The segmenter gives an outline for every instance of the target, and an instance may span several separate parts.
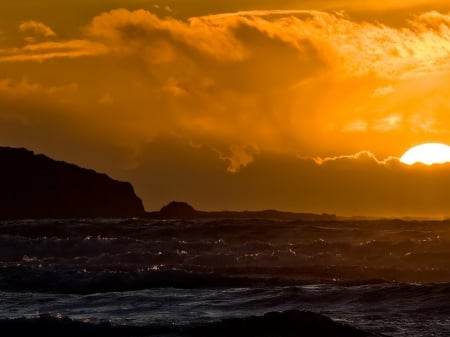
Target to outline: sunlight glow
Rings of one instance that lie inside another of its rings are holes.
[[[428,165],[436,164],[440,164],[450,162],[450,146],[440,143],[426,143],[419,145],[415,146],[406,151],[400,159],[401,162],[408,165],[412,165],[415,163],[422,163]]]

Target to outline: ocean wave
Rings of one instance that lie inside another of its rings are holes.
[[[128,291],[158,288],[171,288],[190,289],[213,288],[266,287],[280,287],[324,284],[351,287],[366,285],[370,287],[376,284],[392,284],[403,287],[402,291],[412,290],[416,292],[420,289],[429,289],[424,287],[431,286],[436,295],[450,294],[449,283],[440,283],[431,285],[409,286],[397,281],[393,281],[382,277],[383,275],[398,276],[402,271],[379,272],[378,270],[366,271],[358,267],[348,268],[334,268],[318,266],[290,269],[282,268],[278,269],[268,268],[246,268],[242,269],[228,268],[211,271],[206,268],[192,269],[174,268],[169,266],[155,265],[151,267],[138,269],[131,269],[127,266],[112,266],[110,270],[103,266],[97,269],[93,268],[89,270],[36,265],[38,266],[8,266],[0,267],[0,289],[7,291],[26,291],[83,294],[119,291]],[[367,278],[360,278],[364,275],[374,276]],[[405,296],[400,292],[400,297]],[[377,297],[377,293],[372,296]]]
[[[120,336],[124,337],[131,336],[153,336],[220,337],[224,336],[249,337],[255,336],[264,337],[284,337],[305,336],[362,337],[377,336],[358,329],[349,325],[338,323],[323,315],[311,312],[294,310],[280,312],[270,312],[260,316],[253,316],[241,318],[231,318],[209,323],[186,325],[149,325],[145,326],[113,325],[109,322],[91,323],[87,321],[79,321],[64,317],[45,315],[33,318],[0,319],[0,330],[5,337],[20,336],[43,335],[50,337],[63,336],[67,337],[92,336],[100,337],[105,336],[111,337]]]
[[[120,291],[126,291],[156,288],[181,288],[186,289],[240,287],[259,285],[273,285],[294,284],[294,281],[265,278],[258,278],[225,276],[217,273],[205,272],[206,273],[181,270],[156,270],[128,271],[100,271],[48,270],[39,268],[21,267],[5,267],[0,269],[0,287],[7,291],[21,291],[25,290],[39,292],[73,293],[80,294]]]
[[[72,270],[82,274],[85,269],[88,275],[78,276],[74,278],[95,277],[94,272],[104,270],[106,277],[127,278],[135,279],[149,275],[156,280],[161,279],[158,273],[145,273],[149,269],[156,269],[171,273],[182,270],[189,274],[178,283],[169,281],[168,286],[182,286],[199,273],[213,276],[212,286],[218,283],[217,278],[235,278],[280,279],[279,284],[285,284],[287,280],[341,282],[380,279],[390,282],[426,282],[441,283],[450,282],[450,230],[445,222],[364,221],[334,222],[290,222],[259,220],[152,221],[139,219],[113,220],[44,220],[0,223],[0,268],[15,266],[32,269],[32,277],[44,272],[51,276],[60,271]],[[209,285],[203,276],[200,285]],[[121,272],[129,272],[126,276]]]

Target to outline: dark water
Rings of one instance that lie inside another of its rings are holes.
[[[67,335],[127,336],[194,336],[238,335],[234,329],[247,328],[241,335],[276,336],[269,328],[279,326],[280,335],[298,336],[299,322],[307,311],[331,318],[335,321],[376,335],[395,336],[450,336],[450,221],[408,221],[382,220],[372,221],[288,222],[264,220],[156,221],[133,219],[78,220],[40,220],[0,222],[0,329],[21,335],[26,327],[31,331],[51,328],[60,336],[59,326]]]

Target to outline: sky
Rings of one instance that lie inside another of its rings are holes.
[[[430,142],[450,143],[450,6],[448,1],[399,0],[368,2],[344,0],[215,0],[128,1],[108,0],[5,0],[0,2],[0,145],[25,148],[105,173],[116,179],[130,181],[148,210],[157,210],[172,200],[183,200],[202,210],[257,210],[271,208],[290,211],[379,216],[450,216],[450,165],[405,165],[398,160],[406,150],[418,144]]]

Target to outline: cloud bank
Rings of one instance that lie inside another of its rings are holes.
[[[171,200],[188,200],[194,207],[214,210],[235,209],[245,210],[278,209],[321,213],[326,212],[341,215],[404,216],[423,216],[446,217],[450,215],[448,204],[450,193],[449,164],[428,166],[419,164],[411,166],[400,163],[397,157],[382,162],[370,153],[363,153],[335,158],[317,163],[313,158],[300,158],[284,153],[264,151],[258,154],[252,162],[235,173],[226,172],[227,164],[218,158],[212,148],[191,146],[182,139],[170,137],[156,139],[147,145],[139,160],[139,165],[125,173],[136,181],[137,190],[147,201],[148,208],[156,210]]]

